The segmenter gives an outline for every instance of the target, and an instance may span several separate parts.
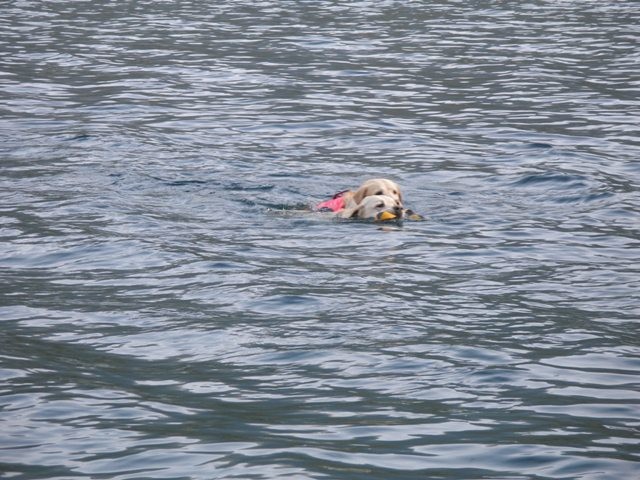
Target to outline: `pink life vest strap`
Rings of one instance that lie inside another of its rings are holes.
[[[345,208],[345,201],[343,195],[349,190],[347,190],[337,193],[329,200],[323,202],[319,204],[315,209],[319,211],[325,210],[329,210],[333,212],[337,212]]]

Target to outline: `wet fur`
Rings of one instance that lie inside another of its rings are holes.
[[[366,197],[374,195],[382,195],[387,196],[397,201],[402,208],[403,204],[401,190],[398,184],[391,180],[382,178],[372,179],[366,181],[355,191],[346,192],[344,195],[345,201],[345,209],[352,209],[358,206]]]
[[[392,214],[398,219],[402,218],[404,211],[401,203],[397,200],[387,195],[368,195],[361,200],[355,207],[348,207],[336,213],[337,217],[346,218],[369,219],[377,219],[382,212],[387,212]]]

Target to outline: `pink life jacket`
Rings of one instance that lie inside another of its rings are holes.
[[[333,212],[337,212],[345,208],[345,201],[343,196],[348,190],[336,193],[331,199],[323,202],[316,206],[316,210],[320,211],[324,211],[329,210]]]

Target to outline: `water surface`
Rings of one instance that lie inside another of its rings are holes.
[[[627,479],[637,476],[640,415],[640,341],[636,330],[640,309],[640,131],[639,12],[634,1],[428,2],[221,2],[11,2],[3,7],[0,66],[0,336],[0,478],[455,479]],[[428,218],[383,231],[372,223],[342,222],[293,211],[379,175],[401,183],[407,204]]]

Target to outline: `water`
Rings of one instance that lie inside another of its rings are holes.
[[[640,340],[637,333],[640,302],[640,139],[639,9],[634,1],[426,2],[190,2],[9,2],[2,6],[0,46],[1,223],[0,478],[240,479],[638,479],[640,435]],[[381,175],[402,184],[407,205],[429,218],[386,231],[371,223],[339,222],[294,210]]]

